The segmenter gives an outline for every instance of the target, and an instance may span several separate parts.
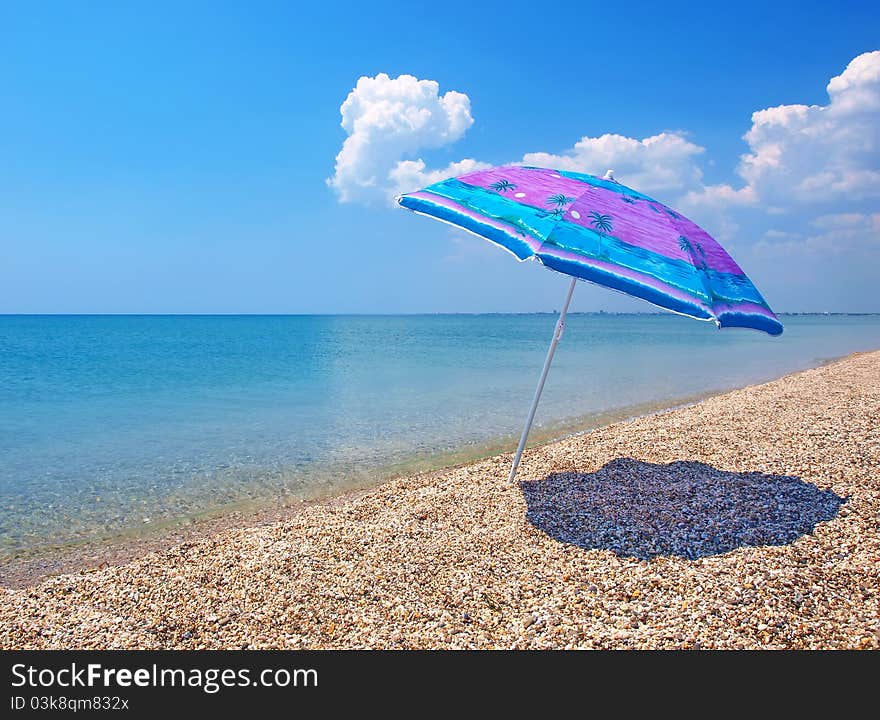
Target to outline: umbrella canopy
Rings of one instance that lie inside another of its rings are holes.
[[[601,179],[588,174],[526,166],[504,166],[461,175],[397,197],[399,205],[475,233],[508,250],[520,261],[535,258],[547,267],[572,277],[508,478],[513,481],[559,340],[577,278],[590,281],[646,300],[664,309],[703,320],[714,320],[718,327],[745,327],[779,336],[784,328],[755,287],[728,253],[704,230],[678,212],[614,180],[611,170]]]
[[[503,166],[451,178],[397,198],[401,206],[471,231],[510,251],[520,261],[535,258],[549,268],[638,297],[668,310],[703,320],[714,320],[719,327],[747,327],[778,336],[784,328],[748,277],[717,241],[688,218],[648,196],[612,180],[581,173],[524,166]]]

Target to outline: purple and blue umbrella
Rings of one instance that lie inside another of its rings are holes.
[[[714,321],[719,328],[740,327],[763,331],[773,336],[783,333],[782,324],[741,268],[713,237],[685,216],[644,194],[616,182],[610,172],[603,178],[581,173],[524,166],[503,166],[451,178],[397,198],[401,206],[472,232],[504,248],[521,261],[533,259],[572,278],[510,474],[513,481],[554,352],[561,335],[576,279],[593,282],[643,299],[665,309],[702,320]]]

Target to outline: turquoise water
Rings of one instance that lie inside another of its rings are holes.
[[[552,315],[447,316],[0,316],[0,557],[168,523],[234,504],[313,497],[375,482],[396,469],[449,462],[452,450],[479,455],[503,441],[508,450],[519,430],[556,320]],[[670,315],[575,315],[570,317],[537,417],[539,437],[585,416],[669,401],[764,380],[853,351],[880,348],[880,316],[785,316],[786,332],[780,339],[749,331],[718,331],[710,324]]]

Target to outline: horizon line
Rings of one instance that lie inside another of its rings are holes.
[[[558,315],[559,311],[554,309],[538,311],[446,311],[424,312],[241,312],[0,312],[0,317],[338,317],[345,316],[349,317],[450,316],[515,315]],[[859,316],[880,315],[879,311],[787,311],[775,313],[778,316]],[[594,311],[569,311],[567,315],[658,316],[675,316],[675,313],[660,311],[617,311],[598,310]]]

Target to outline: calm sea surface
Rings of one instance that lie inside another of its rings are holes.
[[[556,319],[551,315],[489,315],[481,316],[0,316],[0,558],[170,523],[231,507],[313,497],[373,483],[389,475],[471,457],[514,446]],[[713,325],[671,315],[575,315],[570,317],[537,416],[537,437],[547,437],[604,413],[623,413],[768,379],[853,351],[880,348],[880,316],[783,316],[786,331],[779,339],[748,331],[717,331]]]

